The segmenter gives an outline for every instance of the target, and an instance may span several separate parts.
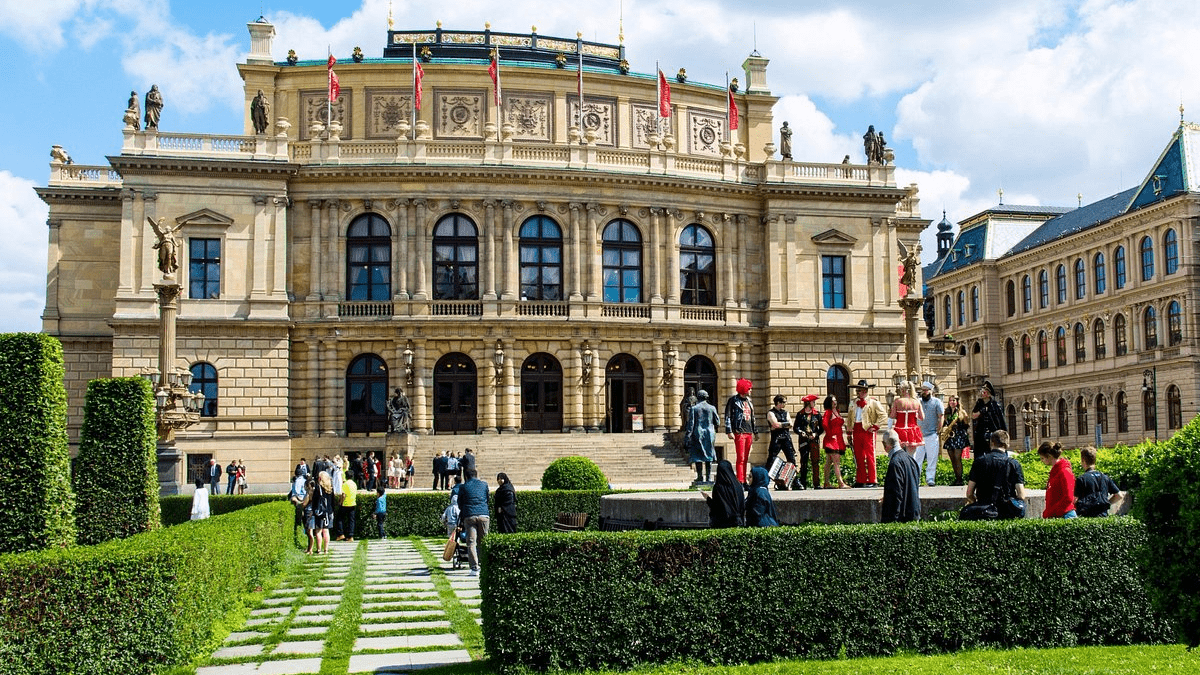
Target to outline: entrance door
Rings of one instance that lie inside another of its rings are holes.
[[[521,374],[522,409],[522,430],[527,431],[562,431],[562,410],[563,377],[560,363],[552,356],[544,352],[529,356],[522,365]]]
[[[608,394],[608,425],[610,433],[627,433],[644,429],[643,374],[640,364],[632,355],[620,354],[611,359],[606,368],[606,378]]]
[[[474,433],[477,427],[477,382],[475,364],[464,354],[451,352],[438,361],[434,371],[434,431],[440,433]]]

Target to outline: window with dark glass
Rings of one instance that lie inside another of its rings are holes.
[[[1095,291],[1097,295],[1103,294],[1106,290],[1106,273],[1104,253],[1098,253],[1094,256],[1093,263],[1093,268]]]
[[[1039,369],[1045,369],[1049,367],[1049,356],[1048,337],[1045,331],[1039,331],[1038,337]]]
[[[978,322],[980,318],[980,307],[979,286],[973,286],[971,290],[971,308],[972,322]]]
[[[1026,274],[1022,279],[1022,306],[1023,312],[1028,313],[1032,310],[1032,297],[1031,278]]]
[[[957,302],[958,324],[960,327],[966,325],[965,316],[965,296],[963,291],[959,291],[957,295]]]
[[[952,304],[950,296],[947,294],[944,298],[944,323],[943,325],[944,331],[948,332],[952,327]]]
[[[639,229],[631,222],[620,218],[609,223],[603,231],[603,274],[604,302],[613,303],[642,303],[642,247]]]
[[[220,295],[220,239],[190,238],[189,243],[189,299],[218,299]]]
[[[1141,272],[1141,280],[1148,281],[1152,279],[1154,275],[1154,264],[1153,241],[1150,236],[1142,238],[1140,246]]]
[[[1118,433],[1124,433],[1129,431],[1128,401],[1125,392],[1121,391],[1117,395],[1117,413]]]
[[[1014,341],[1009,337],[1005,342],[1006,372],[1008,374],[1014,374],[1016,369],[1015,364],[1015,352]]]
[[[1176,272],[1178,268],[1179,260],[1178,239],[1174,229],[1168,229],[1164,236],[1164,275],[1170,275]]]
[[[711,233],[705,228],[696,224],[686,226],[680,236],[680,278],[681,304],[686,305],[712,306],[716,304],[715,284],[716,280],[715,245]],[[844,301],[844,269],[842,293]]]
[[[1022,372],[1029,372],[1032,368],[1031,341],[1029,335],[1023,335],[1021,339],[1022,363]]]
[[[1085,266],[1082,259],[1077,259],[1074,265],[1075,287],[1075,296],[1077,300],[1082,300],[1086,294],[1086,281]]]
[[[1115,355],[1119,357],[1128,354],[1127,330],[1125,317],[1118,313],[1113,320],[1114,335]]]
[[[1180,390],[1177,386],[1171,385],[1167,387],[1168,420],[1168,429],[1180,429],[1183,425],[1183,421]]]
[[[1057,303],[1061,305],[1067,301],[1067,278],[1065,266],[1059,265],[1056,269],[1056,285]]]
[[[1056,366],[1065,366],[1068,360],[1067,357],[1066,334],[1065,328],[1060,326],[1055,330],[1056,350]]]
[[[1102,359],[1106,357],[1106,338],[1105,325],[1102,319],[1096,319],[1093,325],[1094,359]]]
[[[1123,246],[1118,246],[1114,251],[1115,287],[1119,290],[1123,288],[1126,284],[1126,261],[1125,250]]]
[[[1007,429],[1013,430],[1014,436],[1017,428],[1016,406],[1010,403],[1006,410]]]
[[[846,277],[845,272],[845,256],[822,255],[822,287],[823,307],[829,309],[846,309],[845,288]],[[960,291],[959,296],[959,325],[964,324],[963,295]]]
[[[391,228],[385,219],[375,213],[367,213],[354,218],[347,231],[346,252],[347,298],[352,301],[386,301],[391,299],[390,279],[391,265]]]
[[[1169,346],[1174,346],[1182,343],[1182,315],[1180,302],[1172,301],[1168,305],[1167,317],[1168,319],[1168,342]]]
[[[1096,396],[1096,419],[1101,428],[1101,434],[1108,434],[1108,405],[1105,395],[1101,394]]]
[[[434,231],[433,243],[434,263],[434,300],[475,300],[479,298],[478,287],[478,239],[476,225],[468,218],[460,214],[449,214],[438,221]]]
[[[1016,311],[1015,292],[1015,283],[1010,279],[1005,285],[1006,301],[1006,312],[1008,317],[1013,317]]]
[[[555,221],[545,216],[537,215],[531,217],[524,222],[520,230],[520,264],[521,300],[558,301],[564,298],[562,287],[562,238],[561,229]]]
[[[1074,327],[1074,341],[1075,357],[1076,363],[1083,363],[1086,359],[1086,346],[1085,329],[1082,323],[1076,323]]]
[[[1083,396],[1078,396],[1076,402],[1076,427],[1077,435],[1084,436],[1089,435],[1088,412],[1086,402]]]
[[[1058,425],[1058,436],[1065,436],[1069,435],[1069,420],[1067,412],[1067,405],[1065,400],[1061,398],[1058,401],[1056,408]]]
[[[215,367],[205,362],[199,362],[190,367],[192,378],[189,388],[192,393],[199,392],[204,395],[203,405],[200,413],[200,417],[216,417],[218,413],[218,376]]]
[[[1152,306],[1147,306],[1143,314],[1144,344],[1144,349],[1153,349],[1158,347],[1157,322],[1156,309]]]
[[[1039,305],[1039,309],[1046,309],[1049,305],[1049,291],[1048,276],[1047,271],[1043,270],[1038,273]]]

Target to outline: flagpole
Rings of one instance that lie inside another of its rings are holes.
[[[578,123],[580,131],[581,141],[585,140],[583,119],[584,121],[584,103],[583,80],[582,65],[583,67],[583,59],[582,38],[578,43],[578,52],[579,59],[578,63],[577,96],[579,100]]]
[[[497,113],[497,141],[501,143],[502,137],[502,127],[504,122],[503,115],[502,95],[501,90],[500,56],[498,47],[495,48],[496,79],[495,86],[495,94]]]
[[[661,135],[661,116],[662,94],[662,76],[658,60],[656,60],[656,71],[655,75],[656,87],[656,99],[655,103],[656,123],[656,127],[655,131],[657,135]]]
[[[727,70],[725,74],[726,79],[725,94],[726,92],[725,113],[725,118],[726,142],[732,142],[732,131],[730,127],[730,113],[731,95],[729,87],[729,76]]]
[[[332,114],[331,110],[332,104],[332,66],[327,65],[327,110],[326,127],[327,139],[331,137]],[[332,57],[331,45],[327,45],[328,56]]]

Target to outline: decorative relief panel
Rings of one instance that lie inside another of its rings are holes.
[[[503,96],[503,121],[511,124],[515,127],[514,140],[525,141],[551,141],[553,137],[552,131],[553,105],[552,95],[547,93],[505,92]]]
[[[300,126],[300,140],[311,140],[310,127],[314,121],[320,121],[323,125],[328,125],[328,113],[332,112],[332,118],[341,123],[342,127],[340,138],[344,140],[353,138],[353,131],[351,123],[351,88],[342,88],[339,97],[333,102],[331,106],[327,106],[328,98],[327,92],[323,90],[315,91],[304,91],[300,92],[301,116],[303,122]]]
[[[490,37],[493,45],[504,46],[509,46],[532,47],[532,38],[527,36],[500,35],[494,34]]]
[[[435,136],[439,138],[468,138],[481,139],[483,135],[483,125],[486,119],[488,96],[486,90],[455,90],[451,91],[435,90]]]
[[[412,98],[411,91],[406,92],[402,89],[380,89],[368,88],[366,92],[367,108],[367,126],[366,137],[371,138],[379,138],[396,139],[399,134],[398,126],[402,120],[411,120],[412,112]]]
[[[615,123],[616,117],[616,99],[594,98],[584,96],[583,131],[593,130],[597,132],[597,144],[604,146],[615,146],[617,142]],[[568,96],[568,126],[574,125],[579,116],[579,105],[577,96]]]
[[[650,147],[646,139],[648,135],[655,132],[656,126],[661,119],[661,135],[670,135],[672,131],[671,118],[658,118],[657,113],[657,105],[651,104],[632,104],[633,147],[646,149]]]
[[[720,145],[725,139],[725,131],[726,121],[724,115],[707,113],[689,110],[688,129],[689,154],[697,154],[720,155]]]

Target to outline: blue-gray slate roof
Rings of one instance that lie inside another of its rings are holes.
[[[1131,188],[1093,203],[1067,212],[1047,221],[1032,233],[1017,244],[1001,257],[1010,257],[1056,240],[1085,230],[1116,217],[1122,214],[1137,188]]]

